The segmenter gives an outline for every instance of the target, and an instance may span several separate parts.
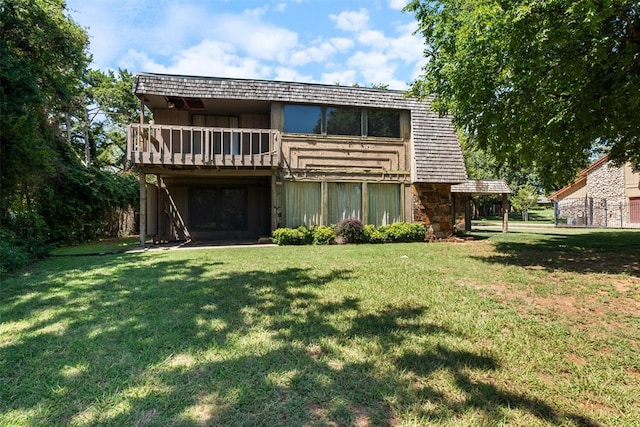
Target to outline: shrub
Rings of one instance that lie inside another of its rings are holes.
[[[389,225],[385,227],[383,232],[387,234],[389,242],[417,242],[424,241],[426,236],[426,226],[421,223],[415,223],[398,222]]]
[[[335,228],[336,237],[341,240],[345,243],[359,243],[363,242],[364,234],[364,226],[361,220],[357,218],[353,217],[344,219],[338,222]]]
[[[46,242],[48,234],[48,228],[41,216],[38,213],[31,210],[22,210],[18,211],[11,211],[6,214],[3,226],[0,229],[0,275],[13,272],[23,268],[48,255],[50,248]]]
[[[364,240],[366,243],[370,243],[374,244],[379,243],[384,243],[388,240],[388,236],[383,227],[377,227],[371,224],[368,224],[364,226],[363,232],[364,236]]]
[[[5,241],[0,241],[0,276],[4,275],[28,266],[32,261],[28,253],[24,248]]]
[[[334,243],[336,236],[334,229],[332,227],[324,226],[317,226],[312,228],[313,244],[318,245],[328,245]]]
[[[272,241],[279,245],[304,245],[312,243],[313,239],[313,235],[311,231],[304,226],[300,226],[297,228],[279,228],[273,231],[272,236]]]

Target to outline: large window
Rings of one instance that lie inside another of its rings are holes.
[[[234,230],[246,230],[248,226],[248,209],[247,188],[236,188],[214,187],[212,188],[192,188],[189,193],[190,227],[197,230],[212,230],[210,231],[223,230],[227,231]]]
[[[303,225],[309,227],[313,225],[319,225],[321,222],[321,183],[317,182],[298,182],[290,181],[285,183],[284,188],[284,217],[285,215],[284,223],[285,227],[296,227]]]
[[[387,137],[400,138],[400,115],[399,111],[387,110],[367,110],[367,135],[374,137]]]
[[[357,108],[327,107],[326,110],[326,133],[332,135],[348,135],[357,136],[362,135],[362,125],[361,114],[362,110]]]
[[[367,188],[369,205],[368,206],[368,223],[373,224],[377,226],[390,224],[401,221],[402,216],[401,211],[400,186],[396,184],[368,184]]]
[[[216,189],[210,188],[195,188],[190,191],[189,209],[191,221],[191,227],[195,229],[213,229],[217,228],[216,215],[216,199],[217,193]]]
[[[290,133],[336,135],[395,138],[401,138],[400,125],[400,110],[391,110],[351,107],[304,105],[286,104],[284,108],[284,133]]]
[[[320,106],[304,105],[284,105],[284,132],[291,133],[316,134],[322,133],[322,110]]]
[[[284,222],[283,226],[287,227],[310,226],[322,224],[329,225],[336,224],[341,220],[354,217],[359,219],[366,223],[378,226],[391,224],[403,220],[403,211],[401,194],[402,184],[391,183],[329,182],[325,183],[294,181],[285,181],[284,186],[284,197],[283,204]]]
[[[362,188],[360,183],[328,183],[328,224],[335,224],[343,219],[354,217],[362,219],[361,211],[362,201]]]

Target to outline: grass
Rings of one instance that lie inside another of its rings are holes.
[[[554,426],[638,425],[640,377],[640,297],[639,232],[574,230],[570,233],[478,233],[476,242],[456,243],[287,247],[255,247],[157,251],[89,257],[54,257],[21,274],[1,280],[0,321],[0,425],[151,426],[252,425],[386,425],[419,426],[501,425]]]
[[[67,256],[90,255],[103,255],[124,252],[128,250],[136,249],[139,245],[139,241],[138,237],[127,237],[125,238],[112,238],[102,239],[94,242],[72,246],[67,246],[54,248],[51,252],[51,255],[56,256]]]
[[[546,223],[550,224],[554,223],[554,207],[546,207],[544,208],[537,208],[529,210],[528,215],[528,222],[540,224]],[[503,218],[502,213],[497,215],[492,215],[474,220],[480,222],[480,223],[488,221],[493,222],[502,222]],[[522,217],[522,213],[519,211],[509,213],[509,222],[525,222]]]

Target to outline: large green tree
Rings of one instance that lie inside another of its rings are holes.
[[[65,3],[60,0],[0,0],[0,208],[7,209],[18,197],[28,200],[32,192],[47,174],[56,170],[64,159],[60,157],[58,130],[52,121],[70,108],[72,102],[82,90],[81,79],[89,62],[87,33],[65,14]]]
[[[550,189],[570,181],[578,170],[587,165],[595,150],[605,150],[616,163],[631,162],[636,168],[640,168],[640,2],[623,0],[414,0],[405,8],[415,14],[425,41],[425,54],[428,60],[422,75],[412,86],[413,95],[433,98],[432,107],[441,114],[450,113],[455,124],[468,134],[470,141],[488,152],[500,163],[517,169],[521,165],[530,165],[537,171],[544,187]]]
[[[76,114],[73,129],[73,142],[75,146],[85,152],[85,163],[101,168],[121,170],[129,169],[125,158],[126,148],[126,125],[139,121],[140,107],[140,102],[133,93],[134,75],[126,69],[120,69],[116,72],[112,70],[102,71],[93,69],[88,71],[84,77],[85,88],[77,103],[82,107]]]
[[[137,180],[132,174],[114,174],[83,164],[81,158],[73,149],[73,122],[86,122],[87,112],[94,104],[100,106],[106,118],[100,125],[86,131],[102,141],[113,140],[107,131],[128,118],[117,114],[129,115],[131,92],[131,75],[125,72],[103,74],[89,71],[88,37],[85,31],[68,16],[63,0],[0,0],[0,273],[17,268],[46,252],[46,244],[89,239],[121,231],[110,226],[117,221],[113,213],[137,204]],[[124,132],[115,132],[119,143],[123,147]]]

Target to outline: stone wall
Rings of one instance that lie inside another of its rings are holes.
[[[614,166],[609,162],[607,162],[589,172],[586,182],[586,191],[594,206],[590,211],[592,211],[592,215],[591,225],[603,227],[621,226],[624,214],[620,208],[621,204],[625,203],[624,188],[624,168]]]
[[[417,183],[412,185],[413,209],[413,220],[431,226],[437,238],[445,238],[453,234],[452,221],[452,210],[451,187],[449,184],[431,184]]]

